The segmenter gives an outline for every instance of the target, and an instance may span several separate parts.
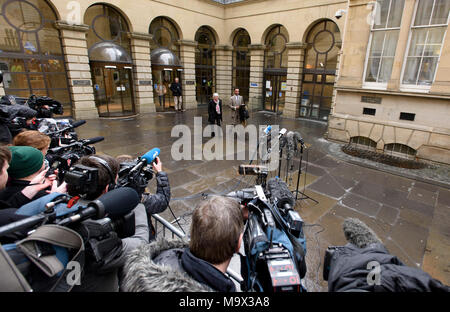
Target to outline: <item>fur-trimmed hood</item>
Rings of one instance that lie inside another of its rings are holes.
[[[214,290],[196,281],[180,268],[176,268],[167,265],[154,263],[153,259],[159,255],[164,251],[172,249],[183,249],[188,247],[188,243],[180,239],[175,239],[167,240],[161,237],[149,244],[142,245],[129,254],[123,271],[124,275],[122,286],[124,291],[133,292],[210,292]]]

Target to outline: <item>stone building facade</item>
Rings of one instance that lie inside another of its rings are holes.
[[[226,105],[235,88],[239,88],[252,111],[266,110],[292,118],[306,118],[328,122],[328,139],[354,143],[369,149],[446,163],[450,163],[449,141],[450,47],[447,30],[449,1],[425,0],[255,0],[233,1],[193,0],[188,1],[168,0],[109,0],[96,3],[88,0],[0,0],[0,68],[6,80],[0,86],[0,95],[11,94],[25,97],[32,93],[53,97],[64,104],[66,115],[79,119],[132,116],[140,113],[174,111],[174,104],[169,87],[175,78],[179,78],[183,88],[183,101],[186,109],[193,109],[206,104],[213,92],[218,92]],[[419,56],[420,44],[425,46]]]
[[[374,9],[373,2],[361,0],[349,0],[345,27],[339,74],[335,88],[336,96],[328,126],[328,139],[344,142],[351,142],[367,149],[402,157],[422,159],[450,164],[450,34],[447,30],[450,5],[450,1],[419,1],[413,0],[385,1],[386,7],[379,7],[379,15],[369,15]]]

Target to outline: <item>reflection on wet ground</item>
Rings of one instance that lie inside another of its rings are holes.
[[[307,239],[307,272],[306,285],[309,291],[326,291],[327,283],[322,280],[322,267],[324,252],[327,246],[346,244],[345,238],[341,228],[343,220],[347,217],[358,218],[370,226],[383,241],[388,250],[409,266],[419,267],[444,283],[450,285],[450,190],[442,185],[435,185],[350,163],[332,155],[327,148],[329,143],[323,139],[327,124],[314,121],[287,119],[268,113],[253,113],[248,122],[257,125],[277,124],[290,131],[300,131],[308,148],[303,152],[300,180],[300,195],[295,208],[306,222],[305,232]],[[172,190],[172,198],[170,205],[181,226],[188,232],[191,212],[202,199],[202,194],[220,194],[253,185],[254,178],[238,176],[237,167],[246,161],[232,160],[190,160],[174,161],[171,156],[172,144],[179,138],[171,136],[172,126],[185,123],[193,132],[194,116],[203,116],[203,126],[207,125],[207,113],[205,108],[181,113],[154,113],[123,120],[89,120],[87,124],[77,129],[81,138],[104,136],[106,141],[96,144],[97,152],[117,156],[123,154],[139,156],[154,147],[159,147],[164,170],[168,172]],[[280,176],[288,181],[292,190],[296,190],[297,172],[286,172],[283,167]],[[171,222],[176,218],[167,210],[161,215]],[[224,124],[231,123],[231,116],[225,116]],[[299,159],[294,159],[294,168],[298,171]],[[150,183],[149,189],[154,192],[156,181]],[[197,147],[192,140],[192,151]],[[204,145],[210,138],[203,138]],[[234,263],[234,271],[240,271]]]

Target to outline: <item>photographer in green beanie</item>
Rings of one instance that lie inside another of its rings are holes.
[[[66,184],[62,183],[58,188],[55,174],[45,177],[48,169],[45,169],[43,154],[38,150],[29,146],[10,146],[8,148],[11,154],[11,159],[7,172],[9,176],[9,180],[5,189],[0,192],[0,198],[1,208],[17,208],[45,195],[51,192],[55,192],[66,193]]]

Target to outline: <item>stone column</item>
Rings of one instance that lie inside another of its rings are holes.
[[[98,118],[98,112],[95,104],[93,87],[89,62],[86,35],[89,25],[70,25],[63,21],[57,21],[55,24],[56,28],[60,30],[60,33],[66,65],[67,74],[69,82],[69,87],[72,103],[72,116],[76,119],[93,119]]]
[[[248,105],[250,111],[255,111],[263,109],[263,99],[262,94],[264,87],[263,75],[264,67],[264,53],[266,46],[259,44],[253,44],[249,46],[250,52],[250,78],[249,97],[249,101]]]
[[[223,101],[223,105],[228,105],[232,94],[232,76],[233,72],[232,63],[232,47],[225,45],[220,45],[216,47],[216,92],[219,93],[220,97]]]
[[[184,107],[187,109],[193,109],[197,108],[196,94],[195,81],[196,83],[195,70],[195,53],[197,42],[188,40],[181,40],[180,42],[181,62],[183,66],[182,81],[183,95]]]
[[[303,66],[306,44],[299,42],[294,42],[286,44],[288,51],[288,60],[287,83],[287,88],[285,96],[285,106],[283,112],[283,116],[294,118],[299,117],[299,111],[301,96],[301,92],[302,76]]]
[[[155,112],[156,110],[154,103],[153,92],[153,88],[150,52],[150,41],[152,38],[152,34],[140,33],[130,33],[131,43],[131,48],[133,64],[133,68],[136,112],[139,113],[144,113]]]

